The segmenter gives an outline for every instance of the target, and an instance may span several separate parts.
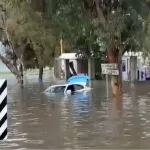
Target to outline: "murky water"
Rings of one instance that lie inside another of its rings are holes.
[[[150,148],[150,88],[150,83],[139,83],[136,87],[136,91],[131,91],[126,83],[125,86],[123,100],[118,102],[111,99],[106,99],[105,82],[96,82],[93,84],[94,90],[89,96],[89,98],[70,97],[71,98],[63,97],[59,97],[54,99],[40,93],[55,81],[52,82],[52,77],[46,76],[45,75],[43,83],[39,84],[36,75],[32,75],[25,78],[25,86],[23,90],[18,87],[12,75],[7,77],[9,86],[8,87],[8,111],[9,139],[4,142],[0,142],[0,149],[68,149],[87,148],[100,149],[105,148],[109,149],[116,148],[134,148],[138,149],[146,148]]]

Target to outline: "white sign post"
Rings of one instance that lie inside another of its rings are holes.
[[[106,78],[106,85],[107,97],[107,99],[109,94],[107,93],[109,93],[108,88],[109,84],[108,86],[108,75],[119,75],[119,70],[117,68],[117,64],[113,63],[114,64],[101,64],[102,72],[102,74],[105,74]]]

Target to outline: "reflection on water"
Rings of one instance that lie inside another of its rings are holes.
[[[38,84],[36,76],[25,77],[25,86],[23,90],[20,89],[13,78],[8,76],[8,85],[9,83],[8,92],[8,109],[9,139],[5,142],[1,142],[0,145],[1,149],[44,149],[57,148],[55,149],[64,148],[64,149],[71,148],[121,148],[150,148],[150,100],[149,83],[139,83],[132,91],[129,89],[130,85],[124,84],[124,90],[125,92],[121,100],[106,99],[105,82],[99,82],[93,83],[94,89],[91,93],[87,93],[75,95],[72,97],[63,97],[51,98],[41,93],[50,85],[54,83],[51,77],[45,76],[43,83]]]

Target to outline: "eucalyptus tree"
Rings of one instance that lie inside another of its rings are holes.
[[[51,49],[52,45],[54,39],[51,33],[51,29],[47,26],[47,22],[43,18],[42,14],[38,11],[34,11],[32,7],[31,6],[31,2],[26,0],[18,1],[20,0],[13,0],[15,1],[7,0],[0,0],[0,4],[4,11],[5,9],[5,17],[6,21],[5,25],[1,29],[1,40],[8,49],[10,52],[10,45],[8,48],[8,38],[5,31],[6,31],[9,36],[10,41],[11,39],[11,45],[13,49],[14,54],[16,54],[16,58],[14,59],[19,60],[23,63],[23,55],[30,44],[30,48],[34,49],[35,56],[32,56],[37,58],[39,67],[43,66],[49,63],[50,59],[52,55]],[[14,71],[12,71],[12,66],[8,68],[13,72],[16,77],[18,77],[18,73],[14,73]],[[17,64],[13,64],[13,68],[16,68],[17,71]],[[2,18],[1,17],[1,26],[3,22]]]
[[[128,1],[124,0],[104,0],[106,1],[100,0],[83,0],[85,10],[86,10],[89,16],[89,12],[94,19],[96,19],[99,25],[99,29],[97,31],[98,35],[99,33],[99,38],[106,43],[106,48],[105,50],[107,58],[108,63],[117,63],[119,67],[120,72],[120,76],[112,76],[111,85],[112,85],[113,95],[116,96],[121,93],[122,89],[121,78],[121,58],[124,53],[125,52],[130,50],[133,51],[137,50],[141,48],[141,45],[144,34],[144,24],[143,24],[149,13],[149,9],[148,6],[147,1],[143,0],[135,0],[137,1],[132,0]]]

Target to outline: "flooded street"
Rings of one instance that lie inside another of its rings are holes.
[[[0,148],[3,149],[70,149],[85,148],[100,149],[105,148],[109,149],[116,148],[125,148],[127,149],[132,148],[139,149],[150,148],[150,87],[150,83],[139,83],[136,87],[136,91],[131,91],[127,82],[124,87],[124,93],[123,100],[117,102],[111,99],[106,99],[105,81],[96,81],[93,85],[94,89],[87,99],[70,98],[62,97],[53,99],[41,93],[51,84],[53,84],[51,77],[45,75],[43,83],[39,84],[37,75],[32,75],[25,78],[25,86],[22,91],[17,85],[14,76],[7,76],[8,82],[8,132],[9,134],[7,142],[0,142]]]

